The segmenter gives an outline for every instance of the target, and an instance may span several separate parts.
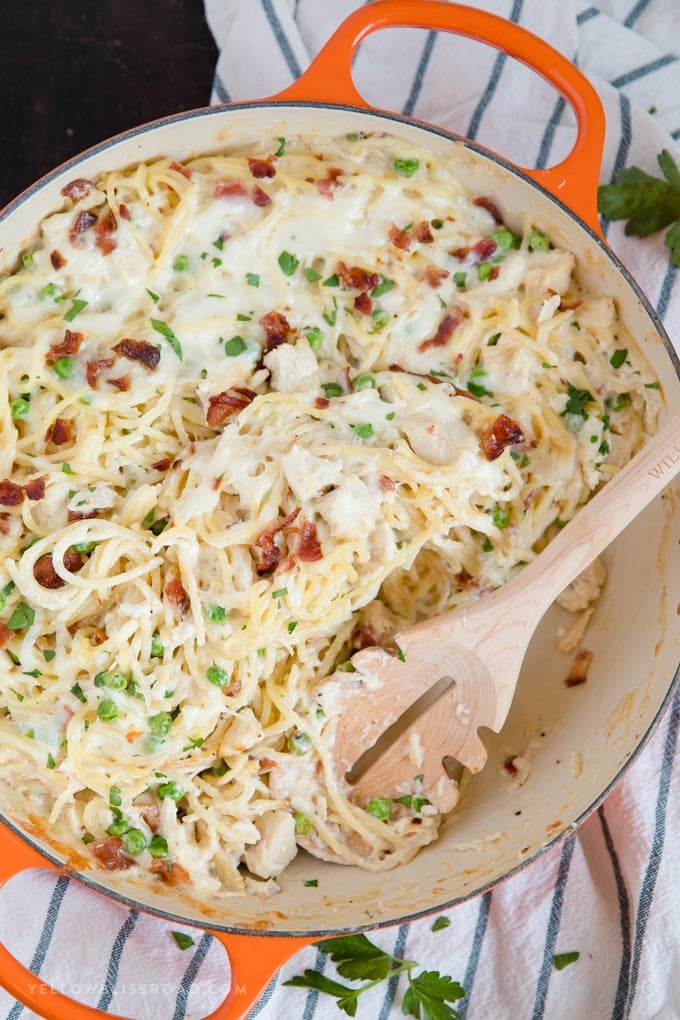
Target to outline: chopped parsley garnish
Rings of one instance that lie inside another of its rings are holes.
[[[453,277],[456,287],[460,289],[464,288],[466,283],[467,277],[467,272],[461,271],[454,273]]]
[[[34,623],[35,617],[35,610],[23,601],[21,601],[16,606],[7,624],[7,628],[13,631],[17,631],[25,629],[29,627]]]
[[[170,326],[164,321],[155,319],[151,319],[151,324],[153,329],[166,339],[169,344],[180,361],[182,361],[183,357],[182,348],[179,340]]]
[[[284,155],[286,147],[286,138],[282,136],[278,137],[279,145],[274,155],[277,157],[280,157]]]
[[[323,346],[323,336],[320,329],[317,327],[311,327],[304,330],[304,334],[312,350],[317,352]]]
[[[394,802],[402,805],[413,810],[414,812],[419,813],[422,809],[423,806],[430,804],[430,802],[427,798],[420,794],[407,794],[397,798],[393,798]]]
[[[331,382],[322,384],[321,387],[324,393],[327,398],[339,397],[343,395],[343,388],[337,383]]]
[[[493,523],[497,528],[501,530],[507,527],[509,523],[510,517],[509,511],[501,507],[498,506],[493,509],[492,518]]]
[[[185,254],[181,254],[174,259],[172,268],[176,272],[187,272],[191,267],[191,260],[189,256]]]
[[[559,954],[553,955],[553,964],[557,970],[562,970],[567,966],[577,961],[580,957],[580,953],[577,951],[572,951]]]
[[[387,820],[391,817],[392,811],[392,806],[389,798],[382,797],[378,798],[370,799],[368,806],[368,813],[381,820]]]
[[[260,275],[253,273],[246,273],[246,280],[249,286],[255,287],[259,287],[260,283]]]
[[[309,887],[318,887],[318,879],[308,879],[303,882],[304,886]]]
[[[180,800],[184,793],[183,789],[174,781],[169,781],[168,783],[160,784],[157,788],[157,794],[161,800],[167,798],[176,801]]]
[[[302,273],[309,282],[316,282],[321,279],[321,274],[311,268],[305,268]]]
[[[208,620],[213,623],[224,623],[228,618],[228,612],[225,607],[212,603],[205,604],[204,611],[205,615]]]
[[[236,356],[244,352],[247,348],[246,342],[240,335],[235,335],[225,343],[224,348],[225,354],[231,357]]]
[[[46,765],[47,769],[53,770],[56,766],[55,760],[52,754],[48,753]]]
[[[272,593],[272,599],[276,599],[284,596],[288,594],[288,590],[286,586],[282,588],[278,589]]]
[[[431,927],[431,931],[434,932],[445,929],[451,925],[451,919],[443,915],[435,919]]]
[[[420,165],[418,159],[396,159],[393,164],[396,173],[400,176],[411,178],[418,170]]]
[[[359,438],[364,439],[371,438],[374,434],[373,426],[369,423],[360,423],[362,424],[350,425],[350,427]]]
[[[82,703],[86,703],[87,699],[80,685],[77,681],[70,689],[71,693]]]
[[[574,387],[571,383],[567,383],[568,400],[564,410],[561,412],[562,416],[569,414],[579,415],[585,419],[589,416],[586,410],[586,405],[594,400],[592,394],[587,390]]]
[[[285,250],[278,256],[278,263],[281,269],[286,276],[292,276],[298,268],[300,261],[295,255]]]
[[[466,387],[469,392],[478,397],[488,396],[493,398],[493,392],[487,389],[482,380],[486,378],[487,372],[485,368],[478,366],[472,370]]]
[[[151,290],[147,288],[146,287],[146,292],[151,298],[154,303],[158,303],[160,299],[159,295]]]
[[[190,936],[180,932],[172,931],[171,934],[180,950],[184,951],[195,945],[194,940]]]
[[[413,977],[417,962],[390,955],[375,945],[364,934],[353,934],[315,942],[316,948],[321,952],[329,955],[337,967],[338,973],[345,980],[362,982],[356,987],[341,983],[318,970],[308,969],[286,981],[285,985],[308,988],[333,997],[338,1008],[350,1016],[356,1016],[359,996],[383,980],[397,980],[399,975],[406,974],[408,985],[401,1004],[401,1014],[425,1020],[460,1020],[461,1013],[448,1005],[464,997],[465,992],[459,983],[436,971],[422,971]]]
[[[64,315],[63,319],[68,322],[73,321],[78,314],[88,305],[88,301],[82,299],[74,298],[72,300],[71,306]]]
[[[338,310],[337,299],[333,296],[333,307],[329,310],[324,308],[322,312],[322,318],[331,326],[335,326],[337,319],[337,314]]]
[[[287,626],[288,632],[289,633],[293,633],[295,629],[296,629],[298,625],[298,621],[290,621]]]
[[[46,662],[51,662],[56,656],[56,651],[52,649],[43,649],[43,656]]]
[[[381,274],[381,281],[371,292],[371,297],[376,298],[391,290],[395,285],[395,281],[386,277]]]
[[[616,369],[620,368],[625,362],[628,355],[627,347],[622,349],[616,349],[613,353],[610,359],[610,363],[613,368]]]

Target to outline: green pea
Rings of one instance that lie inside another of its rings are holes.
[[[75,363],[73,359],[69,357],[62,357],[55,361],[52,367],[56,375],[63,380],[69,379],[75,373]]]
[[[313,746],[311,738],[308,734],[301,732],[296,732],[289,735],[287,743],[289,751],[297,755],[303,755],[309,753]]]
[[[173,724],[173,719],[170,713],[166,712],[162,712],[148,718],[149,729],[152,734],[156,736],[166,736],[170,731]]]
[[[293,815],[295,823],[295,832],[301,835],[305,835],[309,833],[313,830],[313,821],[307,815],[297,812]]]
[[[146,848],[147,844],[145,835],[140,829],[134,828],[130,828],[122,837],[122,842],[125,850],[132,855],[136,855],[140,853]]]
[[[176,257],[173,262],[173,270],[177,272],[185,272],[189,270],[191,266],[191,261],[188,255],[183,254]]]
[[[28,401],[22,398],[18,398],[11,401],[10,406],[11,417],[15,420],[19,420],[27,418],[30,413],[30,405]]]
[[[163,837],[157,834],[153,835],[148,847],[150,855],[154,858],[163,858],[168,856],[168,847],[167,840]]]
[[[380,797],[382,798],[375,798],[370,800],[368,807],[368,812],[375,817],[381,820],[387,820],[391,817],[392,811],[392,807],[389,798]]]
[[[107,827],[106,831],[109,835],[116,836],[122,836],[131,829],[130,823],[122,818],[117,818]]]
[[[94,685],[98,687],[106,687],[113,690],[124,690],[128,682],[128,675],[122,671],[116,670],[105,670],[96,674],[94,678]]]
[[[208,603],[204,608],[205,617],[212,623],[224,623],[228,617],[228,612],[225,607],[216,604]]]
[[[177,801],[185,794],[183,790],[175,781],[169,781],[158,786],[157,790],[158,796],[162,799],[168,798]]]
[[[119,716],[119,711],[116,702],[111,699],[105,699],[97,706],[97,716],[103,721],[111,721]]]
[[[229,674],[221,667],[214,665],[207,669],[206,674],[208,680],[212,683],[221,688],[227,685],[229,681]]]
[[[374,377],[368,373],[363,373],[355,377],[352,384],[355,391],[376,387],[376,382]]]
[[[550,240],[548,236],[542,232],[534,229],[530,234],[528,240],[528,245],[531,251],[542,251],[550,249]]]

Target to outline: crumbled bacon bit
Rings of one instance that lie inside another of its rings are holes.
[[[370,315],[372,310],[373,304],[372,299],[368,293],[364,292],[357,296],[354,303],[354,307],[360,312],[365,315]]]
[[[119,214],[121,218],[127,221],[131,221],[131,215],[129,211],[128,206],[124,203],[120,203],[118,208]]]
[[[258,573],[266,573],[274,570],[281,560],[281,552],[275,541],[276,535],[290,526],[296,519],[300,511],[299,507],[283,518],[278,519],[266,527],[255,540],[254,544],[261,551],[261,559],[256,568]]]
[[[259,207],[265,206],[271,202],[271,197],[257,185],[252,188],[252,200],[255,205]]]
[[[103,255],[110,254],[117,246],[117,242],[111,235],[113,231],[117,228],[117,222],[112,211],[109,209],[99,220],[96,225],[94,230],[96,246]]]
[[[410,232],[399,228],[395,225],[391,223],[388,233],[389,238],[396,247],[401,250],[408,250],[412,242],[412,236]]]
[[[35,563],[33,569],[33,575],[36,581],[41,587],[52,590],[59,589],[65,585],[65,581],[56,571],[53,562],[51,554],[47,554],[38,558]]]
[[[338,181],[338,177],[344,173],[343,169],[336,167],[330,167],[327,171],[326,177],[316,180],[316,186],[319,192],[326,197],[332,200],[334,197],[333,190],[343,185]]]
[[[54,269],[58,270],[64,267],[67,263],[67,259],[55,248],[50,254],[50,261]]]
[[[105,870],[112,871],[128,869],[135,864],[134,860],[125,852],[122,841],[119,837],[114,836],[96,842],[92,844],[92,851],[99,864]]]
[[[96,188],[92,181],[82,178],[78,178],[65,185],[61,190],[61,194],[76,201],[84,197]]]
[[[485,261],[493,255],[497,248],[496,242],[488,238],[482,238],[471,247],[471,252],[478,261]]]
[[[484,428],[481,434],[481,443],[487,460],[492,461],[498,458],[506,447],[524,441],[524,434],[519,424],[508,416],[501,413],[494,421]]]
[[[491,267],[489,274],[487,278],[489,280],[493,280],[497,278],[500,272],[500,268],[497,264]]]
[[[180,864],[171,861],[166,858],[156,858],[151,861],[149,871],[158,875],[167,884],[173,886],[179,884],[187,884],[190,880],[190,876],[187,870]]]
[[[569,673],[565,681],[566,687],[573,687],[586,683],[589,668],[593,657],[593,653],[585,649],[578,649],[572,662]]]
[[[164,458],[152,463],[151,467],[157,470],[162,471],[166,471],[170,469],[172,465],[172,460],[169,458]]]
[[[169,603],[178,610],[180,614],[184,615],[190,609],[190,600],[187,593],[179,579],[174,578],[169,580],[164,589],[164,593]]]
[[[24,500],[24,491],[21,486],[6,478],[0,481],[0,504],[4,506],[17,506]]]
[[[56,446],[64,445],[70,442],[72,438],[72,420],[58,417],[50,426],[47,431],[44,438],[46,442],[51,442]]]
[[[78,352],[84,338],[82,333],[65,329],[63,341],[59,344],[51,345],[46,356],[46,360],[48,364],[52,364],[61,357],[74,355]]]
[[[230,417],[247,407],[253,398],[241,395],[242,391],[237,391],[233,393],[225,391],[219,394],[209,397],[209,404],[206,416],[207,423],[212,427],[221,424]]]
[[[86,362],[86,375],[87,381],[91,388],[95,388],[97,377],[102,371],[112,367],[114,363],[114,358],[106,358],[91,362]]]
[[[316,525],[310,521],[305,521],[302,526],[298,551],[299,558],[304,562],[313,562],[322,558],[323,554],[318,538],[317,529]]]
[[[26,496],[29,500],[36,501],[45,497],[45,477],[38,477],[30,480],[24,484],[23,489]]]
[[[93,213],[83,209],[76,218],[69,232],[69,239],[72,245],[79,245],[80,241],[80,236],[92,227],[97,221],[97,216]]]
[[[260,318],[259,323],[264,329],[266,336],[266,352],[270,351],[291,339],[294,333],[285,315],[277,311],[271,311]]]
[[[418,352],[423,352],[433,347],[438,347],[446,344],[454,332],[460,325],[463,321],[464,317],[462,309],[458,306],[454,306],[444,317],[439,324],[433,336],[421,342],[417,348]]]
[[[173,160],[169,165],[169,169],[178,172],[184,176],[188,180],[190,180],[192,176],[192,171],[181,163],[177,161]]]
[[[130,389],[131,383],[131,377],[128,375],[124,375],[116,378],[109,378],[105,381],[119,390],[124,392]]]
[[[382,491],[394,491],[396,488],[396,484],[394,480],[389,477],[385,475],[381,475],[379,481],[379,486]]]
[[[7,627],[5,623],[0,622],[0,649],[4,649],[12,638],[14,633]]]
[[[320,409],[324,409],[328,407],[330,403],[329,399],[322,397],[316,397],[314,402],[315,406]]]
[[[272,178],[276,175],[276,169],[274,165],[274,156],[270,154],[265,160],[251,157],[248,158],[249,169],[252,176],[257,179]]]
[[[140,363],[150,370],[154,370],[158,365],[160,361],[161,353],[159,347],[146,341],[129,338],[124,338],[112,348],[116,353],[130,360],[136,361]]]
[[[97,518],[99,515],[99,509],[95,509],[88,512],[84,512],[73,510],[69,510],[67,514],[67,521],[72,522]]]
[[[97,647],[104,643],[108,640],[108,636],[104,628],[98,626],[94,628],[89,640],[91,645]]]
[[[450,275],[448,270],[431,265],[424,270],[422,279],[432,288],[437,288],[441,283],[445,279]]]
[[[430,225],[425,219],[416,225],[414,232],[416,239],[419,243],[432,243],[434,239]]]
[[[214,194],[214,198],[227,197],[241,197],[247,195],[247,190],[245,184],[241,181],[235,180],[233,181],[221,181],[216,184]]]
[[[489,198],[484,196],[480,196],[472,200],[474,205],[485,209],[489,212],[497,225],[501,226],[503,223],[503,219],[496,204]]]
[[[358,266],[349,267],[342,261],[338,261],[337,270],[343,287],[355,289],[363,293],[371,290],[378,286],[380,282],[380,278],[377,273],[372,273]]]
[[[158,804],[152,803],[143,806],[140,811],[142,817],[148,826],[152,833],[157,833],[160,826],[160,808]]]

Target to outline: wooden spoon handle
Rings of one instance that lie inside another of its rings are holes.
[[[553,540],[534,562],[524,569],[512,585],[514,594],[523,585],[531,588],[533,596],[537,597],[538,590],[544,591],[545,608],[607,547],[668,484],[680,472],[680,414],[676,413],[660,431],[588,502]]]

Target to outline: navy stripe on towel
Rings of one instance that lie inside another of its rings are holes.
[[[221,103],[229,103],[231,100],[228,92],[225,87],[223,82],[217,71],[215,71],[212,84],[212,90]]]
[[[673,700],[666,736],[655,813],[655,827],[650,854],[641,889],[635,926],[629,997],[626,1016],[630,1018],[636,991],[645,933],[654,895],[655,889],[664,849],[667,805],[674,758],[678,742],[678,732],[680,728],[680,687]]]
[[[387,987],[383,1004],[379,1015],[378,1020],[388,1020],[392,1013],[392,1009],[395,1003],[398,986],[401,975],[397,975],[388,979]],[[397,959],[403,960],[409,931],[409,926],[403,923],[399,928],[392,954]]]
[[[430,31],[427,38],[410,91],[407,101],[403,108],[404,115],[410,116],[412,113],[421,91],[424,79],[434,46],[437,34],[435,31]]]
[[[212,942],[212,936],[204,932],[189,964],[182,977],[176,999],[175,1009],[172,1020],[183,1020],[186,1014],[186,1005],[191,988],[198,974]]]
[[[315,989],[310,989],[307,995],[302,1020],[312,1020],[315,1011],[319,996],[319,992]],[[314,970],[321,974],[324,972],[327,959],[327,954],[317,950],[317,956],[314,965]]]
[[[116,985],[120,963],[125,944],[135,928],[139,915],[138,911],[132,909],[118,932],[112,947],[103,990],[97,1004],[99,1010],[106,1011],[110,1005]]]
[[[480,901],[479,910],[470,953],[463,982],[463,987],[465,991],[465,996],[457,1007],[462,1020],[466,1020],[468,1010],[481,953],[482,945],[487,928],[490,911],[492,892],[488,891],[482,897]]]
[[[476,138],[483,115],[491,101],[495,92],[507,59],[507,54],[499,53],[496,58],[490,79],[471,118],[466,134],[472,141]],[[509,20],[518,23],[521,13],[523,0],[514,0],[513,6]]]
[[[622,1020],[624,1014],[629,985],[631,953],[631,927],[630,904],[628,893],[617,853],[606,818],[604,806],[600,806],[597,813],[602,830],[606,848],[610,858],[616,883],[619,908],[622,947],[619,977],[617,984],[615,1000],[612,1016],[613,1020]]]
[[[650,0],[637,0],[637,2],[625,19],[623,23],[625,28],[631,28],[650,3]]]
[[[69,878],[63,875],[56,882],[48,907],[44,924],[35,952],[28,968],[32,973],[39,975],[53,937],[59,912],[65,895],[69,885]],[[24,1010],[23,1004],[16,1002],[7,1015],[7,1020],[16,1020]]]
[[[566,840],[563,846],[554,890],[543,955],[532,1016],[532,1020],[543,1020],[550,978],[553,966],[553,958],[558,937],[567,882],[575,844],[575,835],[571,834]]]
[[[278,17],[274,9],[272,0],[261,0],[262,6],[280,49],[285,59],[292,77],[296,78],[301,75],[301,70],[291,46],[284,32]]]
[[[677,61],[677,59],[674,55],[668,54],[646,64],[627,72],[616,79],[611,80],[611,85],[618,89],[625,86]]]

